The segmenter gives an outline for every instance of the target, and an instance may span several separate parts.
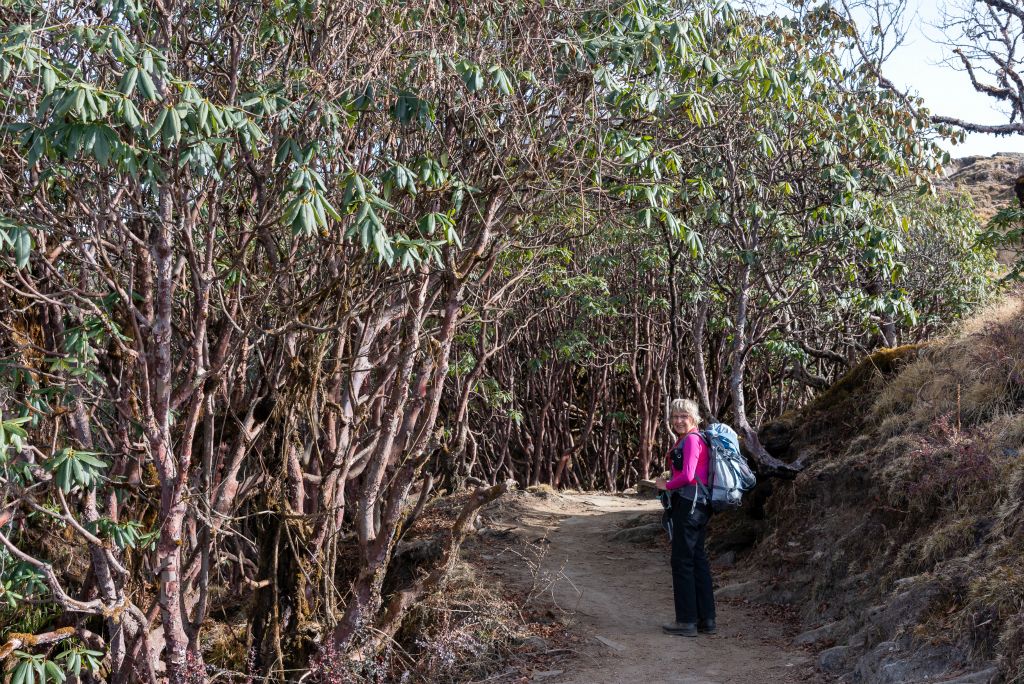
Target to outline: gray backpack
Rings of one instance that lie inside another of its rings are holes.
[[[711,508],[716,511],[738,508],[742,502],[742,495],[754,487],[757,479],[740,451],[737,433],[727,425],[720,423],[713,423],[700,433],[709,449],[710,461],[709,466],[710,496],[705,486],[701,485],[704,494],[709,500]]]

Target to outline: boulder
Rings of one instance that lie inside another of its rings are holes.
[[[832,642],[834,643],[844,639],[849,634],[851,626],[850,621],[845,619],[828,623],[814,629],[806,631],[795,637],[793,641],[794,645],[803,646],[808,646]]]
[[[869,643],[879,637],[888,638],[901,631],[903,627],[916,625],[920,617],[934,600],[944,595],[945,591],[936,579],[919,577],[902,579],[896,583],[896,587],[908,587],[904,590],[888,597],[885,603],[870,607],[865,616],[870,631],[875,634],[865,634]]]
[[[818,655],[818,667],[826,673],[833,674],[838,674],[843,672],[848,669],[848,663],[852,660],[853,652],[853,647],[843,645],[830,648],[823,651]]]
[[[947,673],[958,668],[958,664],[966,659],[967,655],[957,647],[948,645],[930,645],[911,647],[909,639],[904,639],[900,642],[888,641],[881,642],[858,659],[853,669],[853,677],[855,681],[877,684],[904,684],[912,682],[929,682],[944,681],[941,677]]]
[[[731,550],[720,554],[713,559],[711,563],[713,567],[723,569],[728,569],[735,566],[736,558],[736,552]]]

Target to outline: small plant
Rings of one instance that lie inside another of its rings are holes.
[[[48,659],[42,654],[31,654],[17,649],[14,654],[20,662],[14,668],[10,682],[14,684],[41,684],[62,683],[67,679],[64,671],[53,661]]]
[[[332,641],[328,641],[321,648],[319,652],[312,662],[309,672],[311,681],[317,684],[337,684],[348,681],[350,677],[349,669],[344,661],[342,654],[338,653]]]
[[[99,471],[108,467],[107,463],[97,458],[97,454],[93,452],[76,450],[70,447],[65,447],[53,455],[46,463],[46,469],[53,472],[57,483],[63,492],[68,493],[77,487],[81,487],[87,489],[96,487],[100,482],[102,477]]]
[[[104,654],[100,651],[92,650],[80,645],[73,645],[58,655],[55,660],[62,662],[63,670],[79,678],[83,669],[93,673],[98,672],[100,668],[102,659]]]
[[[97,533],[102,537],[110,539],[119,549],[131,549],[142,548],[151,550],[154,546],[158,535],[157,531],[144,532],[145,528],[141,523],[131,520],[120,523],[115,522],[107,518],[102,518],[92,523],[87,523],[86,527],[90,532]]]

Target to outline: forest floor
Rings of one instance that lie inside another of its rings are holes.
[[[468,560],[510,590],[519,591],[524,609],[546,610],[573,635],[572,648],[548,650],[557,655],[538,659],[537,666],[510,678],[514,681],[539,681],[562,684],[609,684],[621,682],[692,684],[756,684],[830,681],[815,670],[813,655],[790,644],[797,626],[784,612],[728,598],[728,587],[746,580],[741,568],[714,568],[719,629],[717,635],[688,638],[663,634],[660,625],[673,619],[668,539],[664,532],[654,527],[661,515],[657,500],[599,494],[512,492],[483,513],[481,534],[464,549]],[[510,681],[501,676],[488,681]]]

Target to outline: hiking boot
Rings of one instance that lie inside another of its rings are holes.
[[[697,628],[698,632],[705,634],[714,634],[717,632],[716,623],[714,619],[709,620],[705,620],[698,623]]]
[[[681,636],[696,637],[698,633],[697,627],[695,623],[687,623],[673,622],[662,626],[663,630],[667,633]]]

